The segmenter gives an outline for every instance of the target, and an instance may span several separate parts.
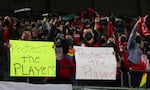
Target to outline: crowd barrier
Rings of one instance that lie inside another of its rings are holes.
[[[89,89],[94,90],[98,90],[98,88],[101,88],[101,90],[130,90],[135,90],[130,88],[133,88],[131,82],[132,79],[130,73],[135,72],[142,72],[142,73],[144,72],[149,73],[150,71],[150,70],[130,70],[126,72],[122,72],[121,69],[118,69],[120,73],[120,78],[118,78],[115,80],[76,80],[75,78],[75,74],[74,76],[73,71],[76,67],[77,66],[62,65],[64,66],[58,65],[57,64],[56,71],[56,77],[8,77],[9,76],[8,74],[10,73],[6,72],[5,71],[5,75],[3,75],[7,77],[3,77],[4,78],[0,81],[6,81],[21,82],[25,82],[35,84],[73,84],[71,85],[75,86],[74,90],[90,90],[88,89],[83,89],[84,87],[82,86],[88,86],[99,87],[97,88],[92,88],[92,87]],[[59,76],[59,73],[64,73],[59,71],[61,70],[58,70],[63,68],[70,69],[70,78],[63,77]],[[125,81],[124,75],[124,73],[127,73],[127,78]],[[129,86],[125,86],[125,82],[126,80],[128,85]],[[115,89],[110,89],[109,87],[113,87]],[[76,88],[80,88],[81,89],[76,89]],[[126,89],[123,88],[127,87],[126,88]],[[77,87],[80,86],[82,87]],[[7,65],[6,67],[8,67]],[[141,88],[140,90],[142,90]],[[105,87],[107,88],[104,88]]]

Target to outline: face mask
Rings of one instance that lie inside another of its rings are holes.
[[[101,43],[105,43],[106,42],[105,38],[101,38],[100,41]]]
[[[93,37],[91,32],[87,32],[85,35],[86,40],[91,40]]]
[[[8,26],[9,26],[10,22],[6,19],[4,22],[5,25]]]
[[[137,43],[141,43],[141,37],[140,36],[136,36],[136,40],[135,38],[136,42]]]
[[[122,42],[127,42],[127,41],[126,37],[121,37],[121,42],[124,43]]]

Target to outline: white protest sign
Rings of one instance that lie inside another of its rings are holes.
[[[114,49],[111,47],[86,47],[74,46],[75,52],[76,68],[76,79],[80,79],[83,80],[81,79],[96,80],[116,80],[116,59],[114,54],[112,53],[114,53]]]

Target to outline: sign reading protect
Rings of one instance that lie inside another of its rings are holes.
[[[11,47],[10,50],[10,76],[18,76],[22,77],[26,76],[31,77],[42,77],[46,76],[49,77],[56,77],[56,60],[55,49],[51,47],[55,44],[52,42],[48,42],[30,41],[24,41],[14,40],[10,40]]]

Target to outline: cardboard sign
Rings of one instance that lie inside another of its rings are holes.
[[[114,53],[114,49],[110,47],[86,47],[74,46],[75,52],[76,68],[76,79],[81,79],[102,80],[115,80],[116,78],[116,59],[114,54],[112,53]]]
[[[10,76],[22,76],[39,77],[46,76],[55,77],[56,75],[56,58],[55,49],[51,47],[54,45],[53,42],[47,42],[29,41],[24,41],[10,40],[11,47],[10,50]]]

